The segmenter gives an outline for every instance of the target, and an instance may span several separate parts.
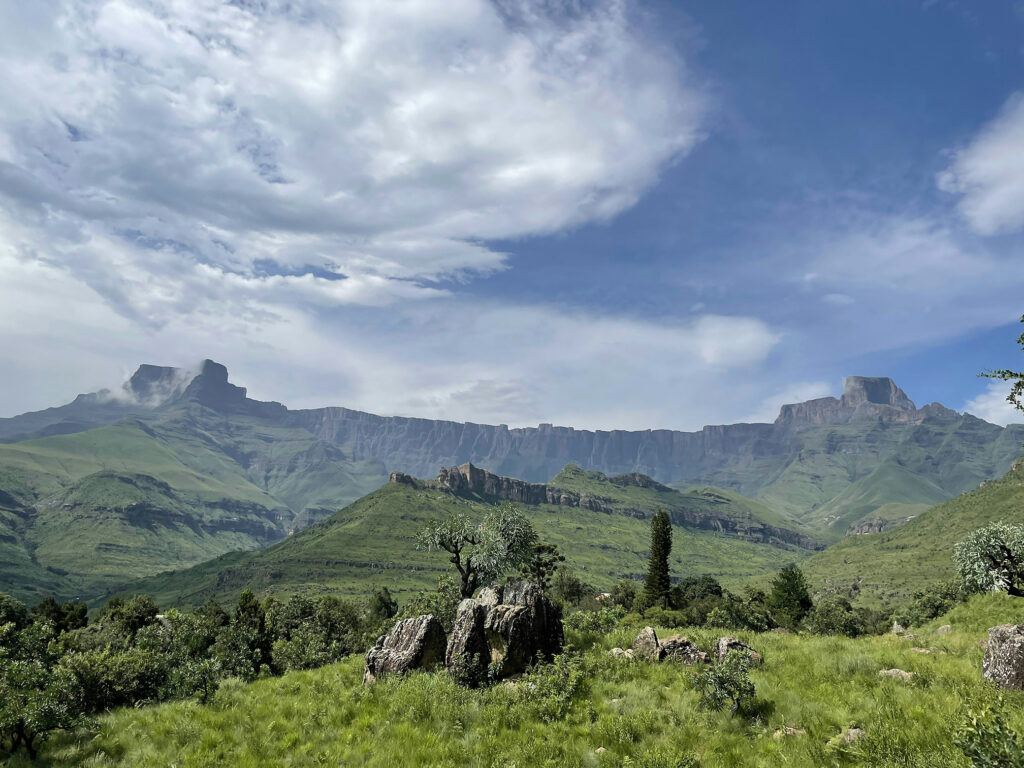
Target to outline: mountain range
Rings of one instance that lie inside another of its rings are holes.
[[[369,414],[340,407],[300,410],[248,398],[245,388],[230,383],[226,367],[207,359],[194,371],[143,364],[120,390],[84,394],[66,405],[0,420],[0,589],[24,595],[90,596],[137,578],[191,566],[231,551],[261,549],[324,519],[377,489],[395,494],[390,473],[433,479],[441,467],[475,466],[473,471],[529,486],[571,491],[570,470],[602,473],[586,482],[674,495],[675,521],[682,528],[777,552],[788,546],[805,554],[850,534],[891,530],[932,506],[1002,475],[1020,454],[1024,425],[1000,427],[934,403],[918,408],[890,378],[848,377],[842,396],[783,406],[774,423],[709,426],[695,433],[670,430],[592,431],[543,424],[531,429]],[[609,516],[607,510],[551,504],[546,496],[539,507],[556,507],[561,514]],[[637,521],[652,510],[641,506],[615,515]],[[492,496],[476,488],[477,503]]]

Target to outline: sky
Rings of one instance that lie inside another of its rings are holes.
[[[1009,385],[977,377],[982,369],[1020,367],[1024,295],[1024,3],[811,0],[783,3],[587,0],[41,0],[0,7],[0,417],[47,407],[125,379],[140,362],[187,367],[206,357],[222,362],[251,396],[297,407],[340,405],[379,413],[526,426],[546,422],[592,429],[699,428],[706,424],[773,420],[782,404],[840,393],[846,375],[891,376],[919,405],[936,401],[1000,424],[1024,419],[1004,402]]]

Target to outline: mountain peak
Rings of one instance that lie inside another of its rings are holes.
[[[903,391],[890,377],[879,377],[849,376],[845,380],[844,391],[840,400],[841,406],[854,408],[869,403],[880,405],[887,405],[902,410],[912,411],[916,410],[916,406]]]
[[[181,394],[193,376],[189,371],[173,367],[142,364],[123,386],[126,395],[132,400],[140,404],[153,407]]]
[[[228,410],[245,404],[247,389],[228,383],[228,369],[223,365],[206,358],[201,364],[198,375],[193,378],[184,391],[183,397],[216,410]]]

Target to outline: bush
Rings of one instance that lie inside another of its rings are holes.
[[[863,628],[849,601],[845,598],[837,595],[829,595],[821,598],[809,614],[806,621],[807,629],[814,634],[827,635],[844,635],[850,637],[855,637],[863,633]]]
[[[575,649],[568,646],[564,652],[556,656],[551,664],[536,666],[524,676],[517,688],[523,701],[538,719],[548,723],[563,719],[568,713],[575,698],[584,691],[587,675],[583,656]]]
[[[946,613],[959,603],[964,601],[967,597],[956,582],[950,581],[925,590],[919,590],[913,593],[913,601],[907,610],[896,617],[904,626],[920,626]]]
[[[968,758],[974,768],[1018,768],[1024,764],[1024,752],[1014,732],[1009,728],[1002,713],[1002,700],[1000,697],[994,704],[990,703],[976,710],[971,710],[966,714],[964,723],[958,732],[955,739],[956,744]]]
[[[998,522],[976,530],[955,546],[953,558],[963,590],[969,594],[991,591],[1004,591],[1013,596],[1024,596],[1024,526]]]
[[[147,649],[133,648],[125,651],[114,651],[109,649],[72,654],[61,660],[59,667],[75,679],[81,691],[86,712],[94,713],[138,703],[159,701],[171,667],[166,657]]]
[[[732,649],[721,663],[699,670],[694,676],[694,688],[698,692],[700,707],[719,712],[728,705],[733,716],[745,705],[752,701],[756,693],[755,688],[749,677],[750,657],[746,654]]]
[[[610,608],[604,608],[594,611],[578,611],[568,616],[564,622],[566,628],[576,631],[587,632],[595,632],[605,634],[615,629],[626,613],[623,607],[617,605]]]

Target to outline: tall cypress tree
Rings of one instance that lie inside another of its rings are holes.
[[[644,588],[645,601],[650,605],[667,606],[670,585],[668,559],[671,549],[671,540],[672,536],[670,519],[666,512],[659,509],[652,519],[651,530],[651,542],[649,566]]]

